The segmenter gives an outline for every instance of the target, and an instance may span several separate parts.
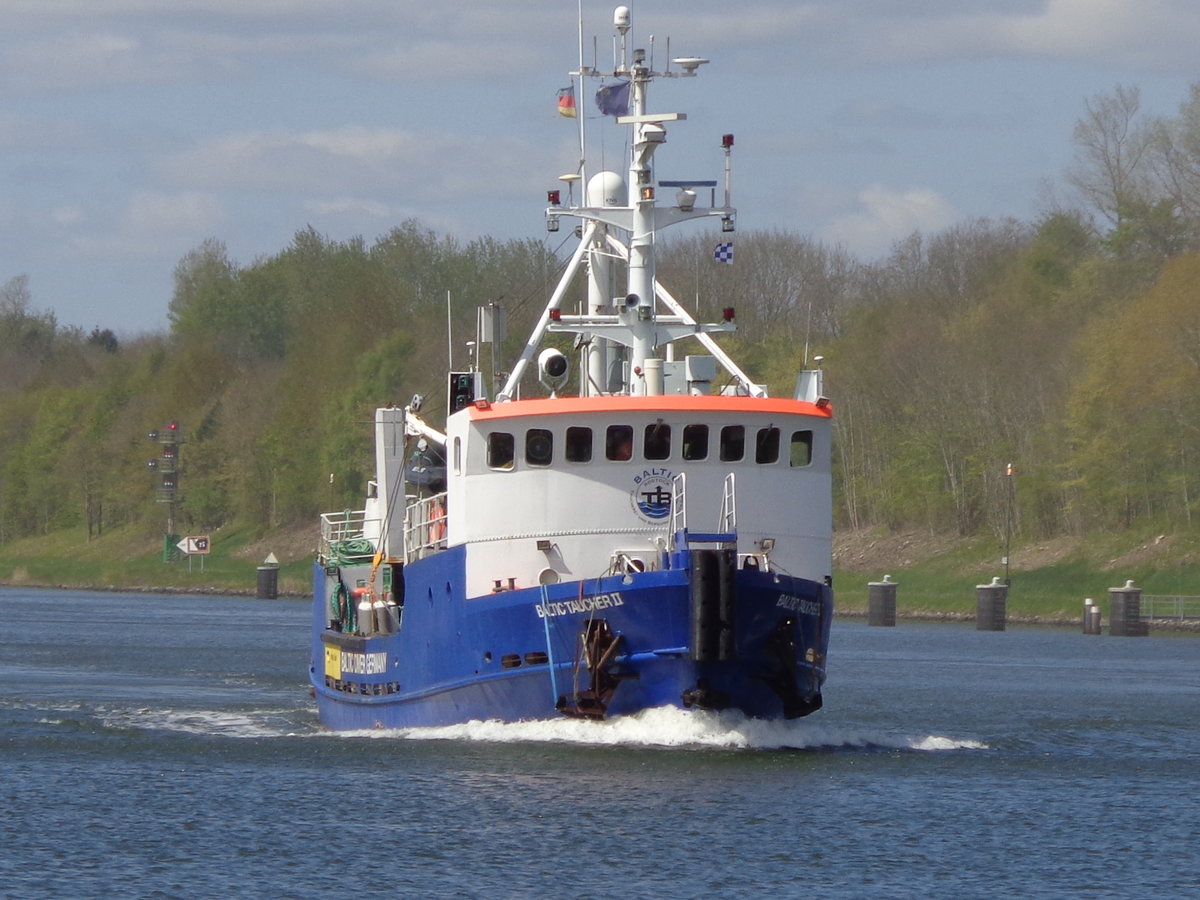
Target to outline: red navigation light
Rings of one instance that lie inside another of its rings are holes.
[[[722,317],[725,322],[732,322],[735,317],[735,307],[725,307],[722,312]]]
[[[166,428],[170,431],[178,431],[178,422],[172,421],[167,423]]]
[[[561,202],[561,192],[558,190],[549,190],[547,193],[547,199],[549,204],[553,206],[559,206]]]
[[[727,149],[732,147],[734,144],[734,134],[724,134],[722,137],[722,147]]]
[[[562,314],[560,309],[551,309],[549,312],[549,316],[550,320],[556,322],[561,321]]]

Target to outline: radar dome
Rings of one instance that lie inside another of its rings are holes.
[[[587,193],[587,206],[621,207],[626,205],[626,189],[624,180],[618,173],[609,171],[602,171],[591,177],[588,182]]]

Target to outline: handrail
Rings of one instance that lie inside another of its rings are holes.
[[[1200,596],[1174,595],[1152,595],[1142,594],[1140,598],[1139,610],[1141,619],[1200,619]]]
[[[365,536],[368,524],[376,526],[373,530],[378,533],[379,518],[368,518],[365,510],[347,510],[335,513],[325,513],[320,516],[321,526],[319,557],[322,562],[343,561],[370,559],[376,551],[374,544]]]
[[[726,476],[723,488],[720,518],[720,531],[726,533],[735,533],[737,528],[736,515],[735,473],[729,472]]]
[[[672,478],[671,521],[671,534],[675,535],[687,527],[686,506],[686,481],[684,472],[680,472]]]
[[[405,562],[411,562],[446,548],[447,544],[447,494],[443,492],[411,503],[407,506],[405,520]]]

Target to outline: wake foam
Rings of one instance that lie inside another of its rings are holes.
[[[988,749],[982,742],[939,736],[903,736],[825,725],[810,720],[772,721],[749,719],[739,713],[717,713],[662,707],[632,715],[598,722],[571,719],[510,723],[474,720],[460,725],[336,733],[340,736],[434,741],[441,740],[492,743],[557,743],[599,746],[622,746],[778,750],[871,750],[932,751]]]
[[[136,708],[99,709],[92,713],[108,727],[236,738],[264,738],[320,736],[329,738],[452,741],[505,744],[540,743],[604,746],[748,750],[900,751],[929,752],[989,749],[984,742],[935,735],[917,736],[889,733],[839,724],[830,725],[815,720],[771,721],[752,719],[735,712],[689,711],[667,706],[599,722],[567,718],[511,723],[477,720],[450,726],[330,732],[322,729],[308,713],[301,715],[294,709],[223,710]]]
[[[299,726],[295,721],[295,712],[291,710],[250,710],[238,712],[229,711],[135,708],[99,710],[95,713],[107,727],[238,738],[265,738],[295,736],[315,732],[312,727]]]

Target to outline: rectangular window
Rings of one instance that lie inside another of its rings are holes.
[[[790,467],[801,467],[810,465],[812,461],[812,454],[813,432],[809,430],[793,432],[791,437],[790,452]]]
[[[606,456],[608,460],[625,461],[632,459],[633,426],[623,425],[609,425],[606,432]]]
[[[593,434],[591,428],[573,426],[567,428],[566,437],[565,455],[567,460],[573,462],[590,462],[592,458]]]
[[[553,433],[546,429],[531,429],[526,432],[525,451],[525,462],[532,466],[547,466],[551,464],[553,455]]]
[[[510,469],[514,468],[515,450],[515,443],[513,435],[509,433],[494,432],[488,435],[487,452],[487,463],[489,467],[496,469]]]
[[[743,425],[731,425],[722,427],[720,438],[720,460],[724,462],[735,462],[743,459],[745,448],[745,430]]]
[[[708,454],[709,432],[708,426],[703,424],[692,424],[684,427],[683,434],[683,459],[691,461],[707,459]]]
[[[461,474],[462,468],[462,445],[461,438],[455,437],[453,444],[453,451],[452,458],[454,474]]]
[[[671,426],[660,422],[646,426],[644,436],[644,458],[648,460],[664,460],[669,458],[671,449]]]
[[[779,458],[780,442],[780,433],[777,427],[766,427],[758,430],[756,439],[755,460],[757,464],[769,464],[777,462]]]

